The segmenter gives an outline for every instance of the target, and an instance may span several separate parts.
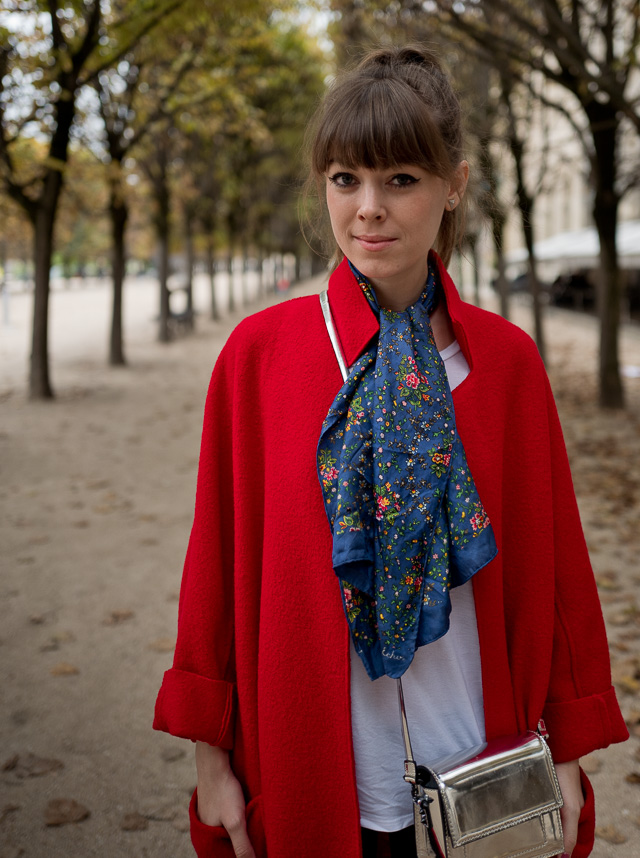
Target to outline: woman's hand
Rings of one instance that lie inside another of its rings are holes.
[[[555,767],[564,802],[560,812],[563,831],[565,856],[570,856],[576,844],[578,829],[578,824],[581,810],[584,805],[584,798],[581,785],[579,765],[579,760],[556,764]]]
[[[207,826],[223,826],[229,834],[236,858],[255,858],[255,854],[248,837],[245,818],[245,802],[241,786],[231,769],[228,752],[223,749],[200,742],[196,742],[196,763],[198,779],[197,787],[198,797],[197,810],[200,821]]]

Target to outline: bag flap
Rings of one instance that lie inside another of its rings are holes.
[[[430,767],[438,784],[453,846],[459,846],[524,821],[542,813],[561,808],[563,801],[549,749],[543,738],[537,733],[529,732],[518,736],[503,738],[489,742],[481,752],[466,760],[445,768]]]

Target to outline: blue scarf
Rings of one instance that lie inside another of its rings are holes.
[[[441,637],[449,629],[450,588],[463,584],[497,555],[493,531],[476,489],[456,427],[452,397],[443,362],[436,347],[429,318],[436,301],[438,285],[436,264],[429,259],[428,279],[420,300],[402,313],[380,308],[370,283],[351,265],[351,269],[380,322],[379,340],[356,362],[334,401],[323,424],[318,450],[318,470],[326,510],[333,536],[333,567],[342,585],[343,604],[354,646],[371,678],[401,676],[411,664],[416,649]]]

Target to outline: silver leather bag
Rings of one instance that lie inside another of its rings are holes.
[[[429,766],[417,766],[412,754],[401,683],[398,679],[402,727],[407,754],[404,779],[412,785],[416,831],[417,855],[421,858],[550,858],[564,853],[560,811],[563,800],[548,745],[540,733],[531,731],[519,735],[497,739]]]

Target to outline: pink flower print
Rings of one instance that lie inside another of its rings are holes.
[[[444,458],[443,456],[445,466],[448,466],[451,460],[451,454],[444,454]]]
[[[474,531],[481,530],[486,527],[486,517],[482,512],[477,512],[470,520],[470,522]]]
[[[405,382],[407,386],[413,388],[417,388],[419,384],[419,379],[416,374],[412,372],[407,375]]]

